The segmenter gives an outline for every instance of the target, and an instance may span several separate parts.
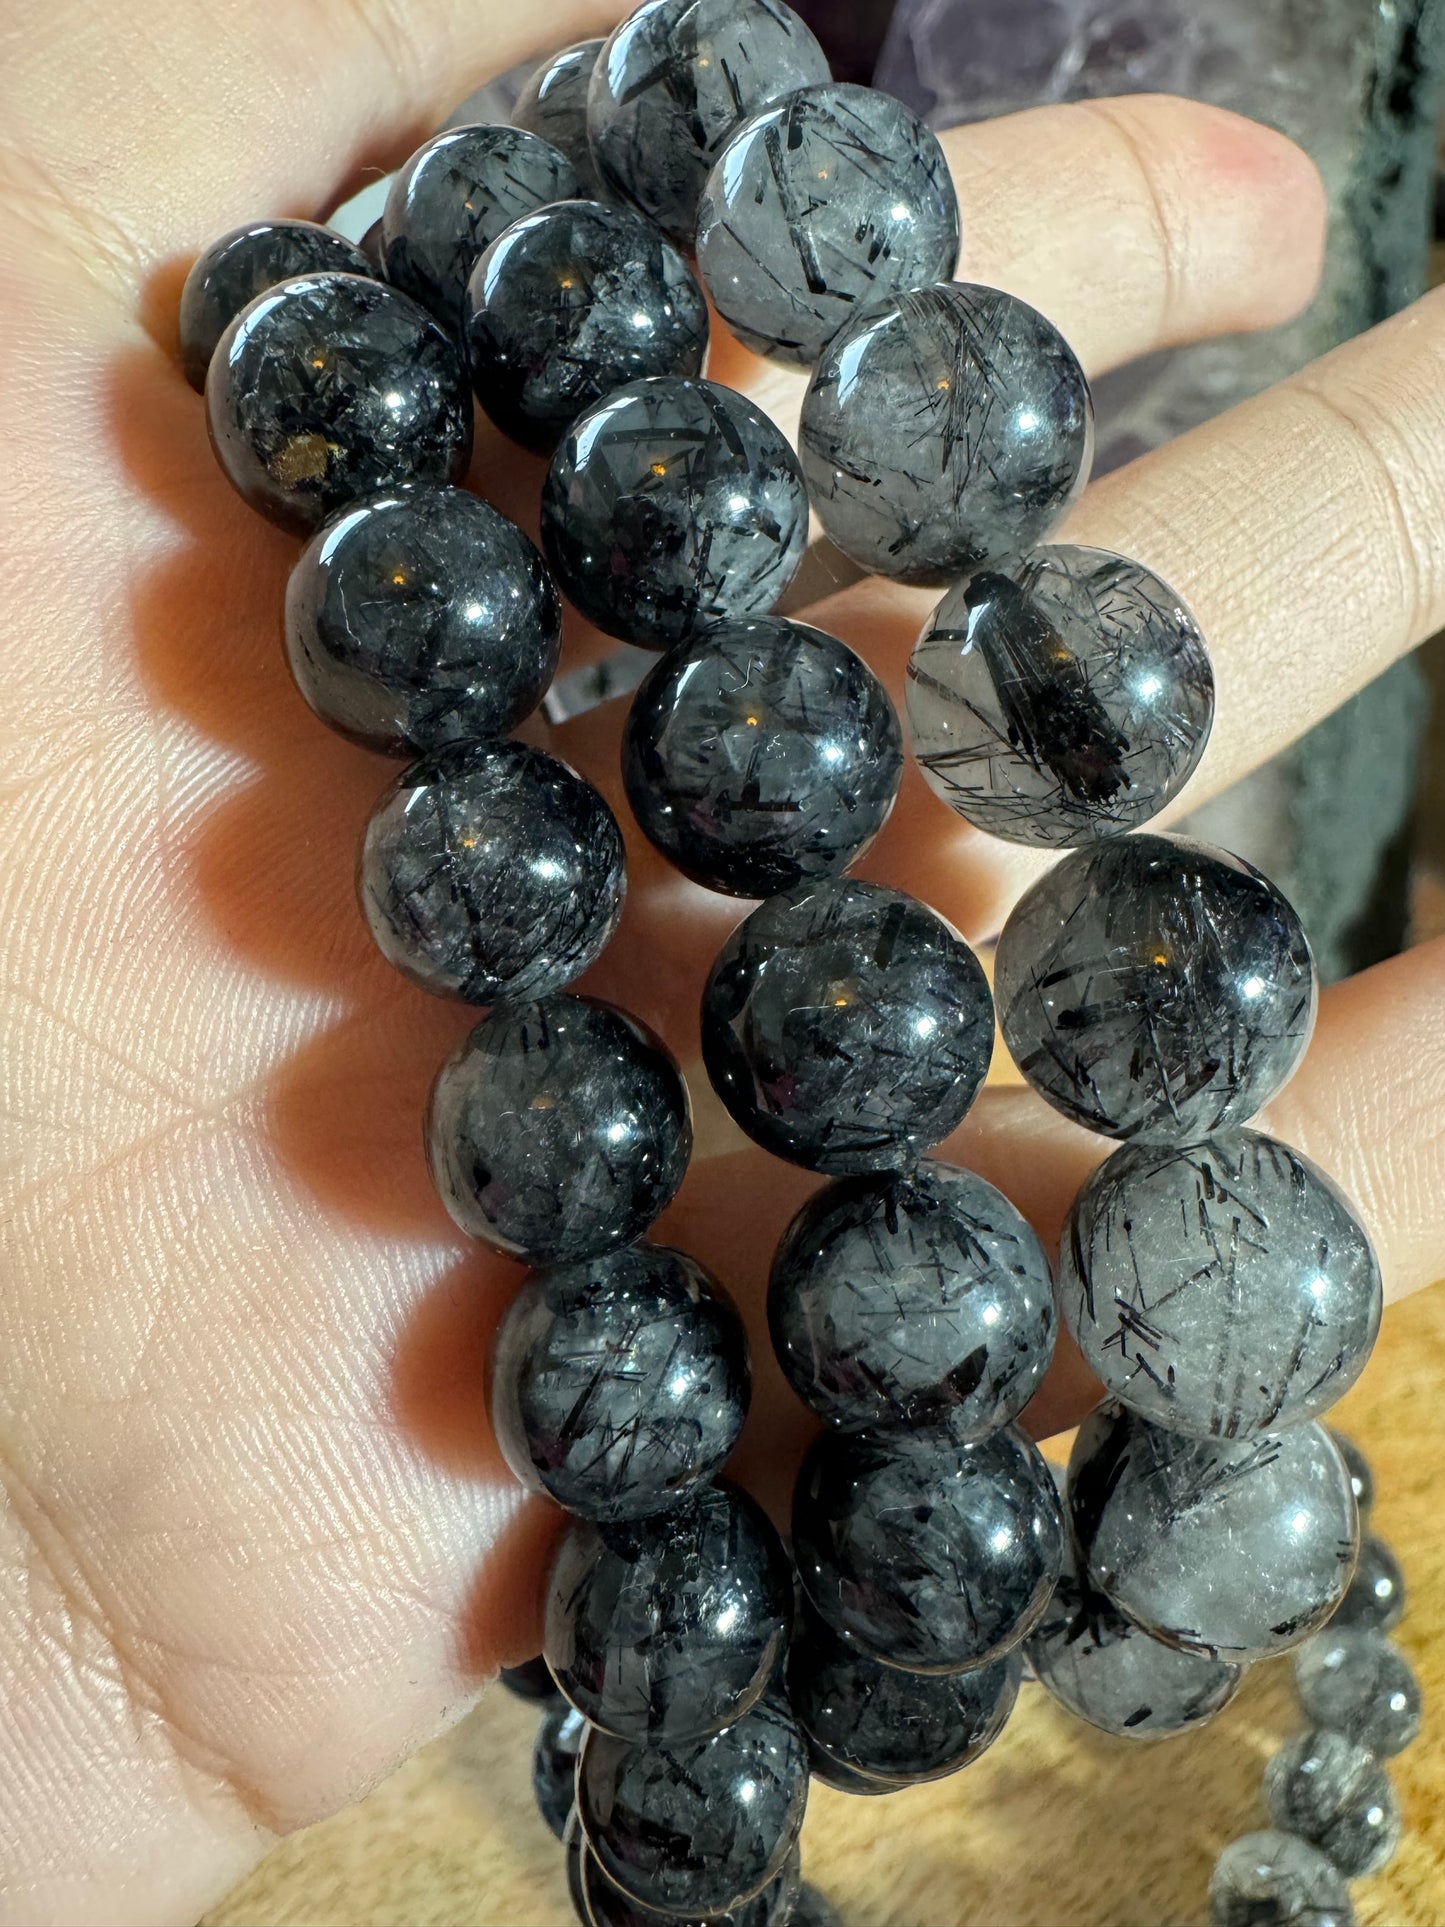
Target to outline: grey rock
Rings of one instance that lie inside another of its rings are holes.
[[[1088,385],[1073,353],[1053,325],[1027,304],[1001,291],[969,284],[944,283],[891,297],[862,311],[830,341],[815,370],[802,407],[799,448],[813,506],[833,543],[868,572],[940,587],[997,556],[1034,546],[1048,536],[1083,489],[1092,460],[1093,418]]]
[[[1372,1753],[1340,1733],[1317,1728],[1289,1741],[1271,1758],[1264,1772],[1264,1796],[1276,1826],[1303,1837],[1324,1852],[1347,1878],[1359,1878],[1377,1871],[1391,1859],[1399,1843],[1402,1820],[1388,1777]]]
[[[1197,1143],[1223,1127],[1243,1123],[1284,1085],[1303,1054],[1315,1020],[1316,984],[1311,952],[1298,916],[1272,883],[1237,857],[1174,837],[1143,833],[1067,854],[1029,889],[1010,914],[1000,937],[995,981],[1002,1032],[1014,1061],[1039,1094],[1071,1120],[1109,1136],[1165,1145]]]
[[[1422,1698],[1418,1681],[1403,1654],[1380,1632],[1367,1628],[1332,1626],[1302,1648],[1295,1661],[1295,1686],[1302,1708],[1313,1723],[1342,1733],[1381,1757],[1393,1756],[1413,1741],[1421,1728]]]
[[[754,351],[810,367],[853,314],[889,295],[951,278],[957,263],[960,236],[958,203],[947,164],[936,138],[900,101],[862,86],[832,82],[800,90],[748,120],[730,137],[706,183],[698,209],[698,268],[719,311],[734,333]]]

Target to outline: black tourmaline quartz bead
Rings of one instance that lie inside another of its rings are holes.
[[[1382,1758],[1395,1755],[1413,1742],[1420,1730],[1422,1707],[1420,1686],[1406,1658],[1384,1634],[1368,1628],[1331,1626],[1301,1647],[1295,1659],[1295,1688],[1304,1712],[1315,1725],[1343,1733]]]
[[[416,151],[393,180],[382,216],[385,269],[388,280],[421,302],[448,330],[460,330],[464,292],[477,260],[496,238],[518,218],[552,202],[575,197],[579,184],[571,163],[548,142],[519,128],[501,125],[468,125],[444,129]]]
[[[409,767],[382,796],[366,828],[359,866],[359,893],[369,926],[386,959],[422,989],[474,1003],[538,996],[560,989],[596,961],[616,925],[625,889],[624,845],[615,819],[600,795],[568,766],[532,747],[506,741],[499,744],[451,743]]]
[[[719,312],[742,341],[757,352],[807,366],[815,362],[832,336],[862,308],[905,290],[949,279],[956,267],[960,236],[958,203],[945,159],[934,133],[897,99],[863,86],[830,82],[800,90],[746,122],[730,139],[709,177],[699,206],[697,252],[700,270]]]
[[[1181,790],[1203,754],[1214,714],[1214,679],[1204,642],[1189,609],[1161,579],[1138,563],[1098,549],[1059,544],[996,560],[951,589],[921,634],[908,666],[907,703],[912,746],[927,783],[956,813],[985,831],[1024,844],[1055,848],[1087,843],[1140,827]]]
[[[362,250],[329,228],[304,220],[257,220],[228,231],[203,250],[187,276],[180,298],[179,335],[183,369],[192,387],[203,392],[212,354],[226,327],[253,299],[283,280],[322,271],[369,275],[373,267]]]
[[[1331,1623],[1334,1628],[1357,1627],[1388,1631],[1399,1623],[1405,1608],[1405,1585],[1403,1572],[1391,1549],[1374,1533],[1365,1533],[1355,1576]]]
[[[540,1655],[515,1667],[501,1667],[498,1677],[499,1684],[518,1699],[538,1704],[545,1704],[559,1698],[558,1689],[544,1658]]]
[[[999,555],[1035,546],[1061,520],[1086,483],[1093,452],[1093,413],[1087,381],[1066,342],[1044,317],[1012,295],[980,286],[946,283],[897,295],[864,310],[832,339],[819,362],[803,404],[799,447],[814,508],[830,540],[865,570],[915,583],[943,586]]]
[[[810,1449],[799,1472],[793,1507],[794,1556],[801,1583],[814,1610],[837,1633],[870,1657],[906,1670],[946,1675],[988,1665],[1021,1642],[1042,1616],[1061,1568],[1063,1536],[1060,1503],[1051,1473],[1033,1444],[1011,1428],[978,1442],[955,1443],[941,1426],[930,1431],[821,1436]]]
[[[664,1044],[637,1019],[603,1002],[563,994],[540,1000],[501,1003],[444,1062],[431,1092],[424,1132],[433,1181],[450,1215],[464,1231],[533,1266],[567,1262],[599,1254],[636,1240],[670,1202],[685,1173],[693,1139],[686,1083]]]
[[[1239,858],[1177,837],[1148,833],[1125,837],[1065,856],[1031,887],[1012,912],[998,941],[995,982],[1001,1029],[1015,1063],[1038,1093],[1063,1114],[1094,1132],[1147,1144],[1188,1145],[1248,1118],[1282,1088],[1305,1050],[1314,1022],[1316,987],[1311,950],[1297,915],[1272,882]]]
[[[958,1675],[921,1674],[882,1664],[856,1649],[808,1612],[800,1624],[788,1665],[788,1691],[794,1716],[824,1777],[856,1775],[884,1790],[945,1777],[974,1762],[1001,1733],[1013,1709],[1024,1670],[1018,1649],[991,1663]]]
[[[538,1809],[549,1828],[558,1839],[564,1839],[568,1819],[574,1804],[576,1762],[585,1735],[587,1722],[577,1710],[562,1700],[548,1708],[542,1720],[534,1744],[532,1760],[532,1782]]]
[[[891,701],[873,672],[846,645],[816,629],[778,617],[722,622],[668,653],[637,690],[623,739],[623,774],[630,804],[645,834],[679,870],[703,885],[739,896],[767,897],[811,879],[839,874],[867,849],[892,809],[902,771],[901,735]]]
[[[883,885],[844,879],[805,886],[764,903],[728,938],[704,989],[702,1051],[712,1085],[739,1126],[772,1154],[828,1175],[905,1167],[918,1151],[943,1139],[964,1117],[987,1071],[993,1039],[992,1003],[984,974],[969,947],[927,906]]]
[[[318,530],[291,573],[286,600],[286,642],[290,665],[301,693],[319,717],[351,739],[384,753],[417,753],[450,741],[501,736],[521,722],[541,701],[557,665],[561,622],[560,601],[541,555],[525,534],[489,504],[462,488],[406,485],[366,498]]]
[[[553,1560],[545,1607],[545,1650],[550,1667],[565,1694],[593,1725],[637,1744],[668,1744],[715,1732],[747,1710],[769,1686],[784,1651],[793,1607],[792,1569],[777,1534],[760,1508],[737,1487],[724,1483],[705,1488],[689,1505],[660,1519],[610,1525],[580,1522],[569,1527]]]
[[[604,191],[592,157],[587,131],[587,95],[593,71],[604,43],[601,38],[579,41],[557,51],[542,62],[525,84],[512,109],[512,124],[544,139],[567,159],[576,174],[578,194],[591,198]]]
[[[493,422],[522,444],[549,454],[572,421],[620,387],[649,376],[698,375],[708,343],[707,303],[685,259],[663,234],[631,210],[578,200],[547,207],[514,223],[486,250],[469,280],[464,307],[464,327],[475,393]]]
[[[603,1872],[630,1897],[661,1912],[706,1918],[738,1908],[762,1890],[784,1869],[801,1825],[807,1796],[808,1770],[805,1745],[781,1695],[769,1695],[724,1730],[703,1739],[643,1746],[592,1730],[584,1743],[578,1773],[577,1804],[591,1848]]]
[[[825,1422],[847,1431],[901,1423],[921,1426],[946,1416],[954,1438],[981,1438],[1017,1417],[1043,1378],[1053,1351],[1055,1326],[1049,1262],[1033,1230],[1002,1194],[970,1171],[924,1159],[909,1171],[843,1178],[813,1194],[785,1233],[773,1265],[767,1305],[774,1349],[794,1390]]]
[[[1344,1735],[1327,1729],[1316,1729],[1288,1740],[1264,1769],[1264,1798],[1276,1825],[1312,1842],[1349,1878],[1359,1878],[1378,1871],[1392,1858],[1401,1837],[1400,1811],[1388,1776],[1372,1751]]]
[[[595,64],[589,96],[588,127],[593,153],[603,178],[616,194],[631,200],[683,245],[692,244],[699,200],[710,168],[740,120],[801,87],[829,79],[828,59],[802,18],[779,0],[644,0],[613,33]]]
[[[565,1826],[562,1845],[564,1869],[569,1898],[576,1919],[582,1927],[597,1927],[589,1909],[585,1889],[585,1874],[589,1851],[574,1800],[573,1807]]]
[[[409,481],[458,482],[467,469],[472,443],[473,404],[461,357],[453,340],[408,295],[360,274],[323,273],[286,280],[255,299],[227,328],[212,358],[206,386],[208,421],[213,447],[226,477],[252,507],[289,530],[308,534],[340,509],[383,488]]]
[[[1270,1657],[1308,1639],[1334,1612],[1352,1576],[1358,1548],[1357,1515],[1345,1467],[1317,1422],[1238,1440],[1194,1441],[1156,1427],[1113,1402],[1097,1407],[1079,1430],[1070,1458],[1068,1490],[1073,1544],[1092,1582],[1131,1620],[1166,1643],[1236,1663]]]
[[[542,493],[543,546],[565,592],[580,611],[602,631],[648,648],[668,649],[721,618],[766,613],[779,600],[800,564],[807,540],[808,504],[798,460],[783,434],[751,400],[714,382],[682,377],[651,377],[618,390],[574,423],[557,450]]]
[[[801,1886],[799,1849],[795,1846],[778,1874],[762,1890],[740,1906],[721,1915],[711,1914],[704,1921],[694,1911],[681,1915],[647,1907],[623,1893],[605,1873],[594,1854],[587,1852],[583,1869],[584,1909],[578,1912],[586,1927],[804,1927],[799,1910],[807,1890]]]
[[[1212,1927],[1357,1927],[1344,1877],[1324,1853],[1295,1834],[1269,1829],[1249,1833],[1228,1844],[1218,1857],[1209,1882]]]
[[[745,1333],[733,1303],[699,1263],[672,1249],[644,1244],[604,1257],[531,1274],[501,1320],[493,1350],[491,1414],[500,1449],[519,1480],[582,1517],[608,1523],[646,1518],[687,1501],[718,1472],[735,1443],[749,1404],[750,1382]]]
[[[1315,1418],[1339,1398],[1362,1372],[1375,1342],[1382,1313],[1382,1281],[1368,1235],[1335,1185],[1301,1154],[1262,1133],[1239,1129],[1182,1149],[1123,1146],[1092,1174],[1075,1202],[1063,1233],[1058,1283],[1059,1313],[1109,1391],[1156,1424],[1195,1437],[1245,1437]]]
[[[1361,1449],[1351,1438],[1331,1428],[1330,1435],[1347,1469],[1361,1518],[1367,1519],[1374,1504],[1374,1479],[1369,1460]]]

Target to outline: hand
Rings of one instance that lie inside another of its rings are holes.
[[[433,1068],[471,1019],[408,988],[374,955],[351,896],[354,843],[388,767],[326,734],[288,686],[277,635],[292,542],[245,511],[213,466],[200,407],[174,363],[174,303],[185,268],[209,237],[250,214],[326,210],[363,165],[392,165],[484,74],[618,15],[617,0],[514,9],[478,0],[163,0],[17,0],[4,38],[0,329],[8,450],[0,545],[12,591],[3,643],[3,1044],[9,1136],[0,1400],[0,1674],[4,1921],[188,1921],[281,1833],[349,1801],[461,1708],[490,1668],[535,1649],[538,1581],[553,1521],[505,1475],[482,1414],[487,1337],[516,1273],[458,1238],[428,1187],[418,1123]],[[1139,556],[1190,598],[1216,655],[1220,719],[1190,804],[1269,756],[1445,619],[1445,311],[1437,298],[1089,492],[1070,534]],[[1322,208],[1314,171],[1286,142],[1226,115],[1173,100],[1037,111],[948,137],[968,230],[962,273],[1008,286],[1050,312],[1094,372],[1168,343],[1281,321],[1309,296],[1321,252]],[[1336,1173],[1370,1215],[1395,1292],[1428,1281],[1445,1221],[1445,952],[1428,945],[1328,994],[1309,1062],[1271,1112],[1271,1125]],[[662,1027],[692,1069],[699,983],[737,905],[702,895],[637,846],[623,931],[590,983]],[[744,1149],[695,1074],[700,1154],[662,1235],[699,1255],[756,1311],[770,1245],[809,1181]],[[913,779],[865,870],[920,893],[973,936],[992,930],[1035,863],[959,827]],[[1103,1150],[1016,1090],[988,1093],[949,1151],[1002,1185],[1051,1237],[1084,1168]],[[865,583],[811,611],[880,665],[895,688],[929,597]],[[743,1466],[783,1463],[802,1426],[758,1338],[759,1388]],[[617,704],[557,733],[556,744],[616,797]],[[477,485],[530,523],[539,469],[495,443],[479,451]],[[786,381],[723,344],[713,372],[786,405]],[[1063,1367],[1034,1415],[1042,1428],[1073,1417],[1088,1390]]]

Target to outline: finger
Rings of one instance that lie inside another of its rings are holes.
[[[8,23],[0,105],[10,186],[33,204],[41,228],[86,257],[115,288],[128,289],[158,260],[202,246],[217,232],[257,213],[312,213],[331,206],[364,162],[382,168],[395,162],[479,83],[540,49],[608,27],[626,11],[625,0],[557,0],[543,9],[456,0],[218,0],[199,11],[186,0],[139,0],[127,9],[125,34],[98,33],[90,0],[21,0]]]

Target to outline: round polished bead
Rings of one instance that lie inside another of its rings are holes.
[[[1085,1722],[1116,1736],[1147,1741],[1183,1733],[1211,1718],[1232,1700],[1245,1674],[1242,1666],[1162,1644],[1127,1619],[1101,1594],[1081,1580],[1071,1546],[1066,1544],[1062,1574],[1045,1614],[1026,1642],[1026,1655],[1036,1678],[1057,1701]]]
[[[593,160],[587,132],[587,97],[592,74],[604,42],[601,37],[577,42],[558,50],[541,63],[523,87],[512,109],[512,124],[542,138],[563,155],[573,168],[580,196],[595,197],[604,190]]]
[[[811,1196],[785,1234],[772,1266],[768,1310],[774,1350],[794,1390],[821,1419],[845,1430],[899,1423],[918,1426],[946,1416],[954,1438],[982,1438],[1017,1417],[1042,1379],[1052,1354],[1055,1326],[1051,1276],[1047,1258],[1033,1230],[1000,1192],[970,1171],[926,1159],[908,1171],[842,1178]]]
[[[802,18],[779,0],[644,0],[613,33],[596,62],[589,91],[588,132],[599,172],[615,193],[632,201],[681,243],[692,243],[699,199],[714,161],[740,121],[803,86],[828,80],[828,59]]]
[[[502,1003],[458,1046],[440,1069],[428,1104],[425,1139],[432,1176],[447,1211],[463,1230],[514,1257],[539,1266],[590,1257],[636,1240],[670,1202],[686,1171],[692,1140],[689,1100],[683,1076],[661,1040],[632,1016],[598,1001],[558,994],[545,1000]]]
[[[710,1916],[737,1908],[761,1891],[783,1870],[801,1826],[807,1795],[808,1772],[805,1745],[781,1696],[768,1695],[722,1731],[701,1739],[645,1747],[593,1730],[584,1743],[578,1774],[578,1806],[591,1848],[603,1871],[633,1899],[665,1913]]]
[[[588,1723],[575,1708],[561,1701],[548,1708],[539,1727],[532,1754],[532,1783],[538,1809],[551,1832],[559,1839],[563,1839],[574,1802],[576,1763]]]
[[[1383,1283],[1368,1236],[1333,1183],[1301,1154],[1259,1132],[1226,1131],[1186,1150],[1123,1146],[1090,1176],[1072,1209],[1062,1235],[1058,1285],[1059,1314],[1108,1390],[1156,1424],[1193,1437],[1245,1437],[1314,1418],[1338,1399],[1364,1369],[1380,1327]]]
[[[1355,1919],[1344,1878],[1325,1855],[1309,1843],[1288,1832],[1261,1830],[1244,1836],[1228,1845],[1218,1857],[1209,1881],[1209,1894],[1213,1927],[1354,1927]]]
[[[359,870],[361,907],[387,961],[424,990],[474,1003],[542,995],[563,987],[596,960],[616,925],[626,884],[621,832],[601,796],[564,763],[528,746],[506,741],[496,745],[450,743],[411,766],[383,793],[364,834]]]
[[[229,481],[252,507],[289,530],[308,534],[337,511],[374,492],[406,481],[459,482],[471,456],[473,406],[460,356],[452,339],[407,295],[359,274],[324,273],[286,280],[259,296],[230,323],[213,354],[205,390],[212,446]]]
[[[993,1038],[991,997],[982,970],[968,946],[928,907],[886,886],[845,879],[812,884],[764,903],[732,933],[717,959],[703,995],[702,1052],[713,1086],[739,1127],[772,1154],[831,1175],[907,1166],[917,1152],[943,1139],[962,1120],[987,1073]]]
[[[1102,1404],[1079,1429],[1069,1464],[1069,1498],[1075,1545],[1092,1582],[1147,1633],[1182,1648],[1235,1662],[1267,1658],[1301,1642],[1325,1622],[1342,1598],[1354,1567],[1358,1544],[1356,1512],[1345,1469],[1322,1427],[1314,1423],[1242,1440],[1193,1441],[1153,1426],[1124,1407]]]
[[[1272,883],[1239,858],[1185,840],[1146,832],[1066,855],[1027,891],[1006,922],[998,943],[995,985],[1003,1037],[1017,1066],[1042,1097],[1071,1120],[1111,1137],[1171,1145],[1196,1143],[1224,1127],[1243,1123],[1282,1088],[1302,1056],[1313,1026],[1317,991],[1310,948],[1296,913]]]
[[[1046,318],[1013,296],[981,286],[945,283],[890,297],[865,309],[833,338],[818,363],[803,404],[799,447],[813,505],[831,542],[867,571],[915,583],[943,586],[995,556],[1033,547],[1061,520],[1086,483],[1093,450],[1093,414],[1088,385],[1071,350]]]
[[[1362,1520],[1370,1513],[1374,1502],[1374,1479],[1369,1460],[1359,1446],[1347,1436],[1331,1427],[1330,1435],[1346,1466]]]
[[[1345,1627],[1364,1627],[1383,1632],[1394,1628],[1403,1616],[1405,1605],[1405,1587],[1403,1573],[1391,1549],[1375,1534],[1365,1533],[1355,1576],[1331,1623],[1337,1629]]]
[[[801,90],[751,118],[731,136],[708,179],[698,208],[698,266],[722,318],[749,348],[801,365],[814,364],[833,335],[861,308],[903,291],[949,279],[957,263],[960,235],[958,203],[943,152],[931,130],[897,99],[863,86],[830,82]]]
[[[558,1689],[544,1658],[540,1655],[515,1667],[504,1667],[499,1670],[498,1683],[507,1691],[523,1701],[543,1705],[559,1699]]]
[[[574,422],[558,448],[543,489],[542,542],[563,589],[578,609],[602,631],[646,647],[667,649],[723,618],[767,613],[790,583],[806,547],[809,508],[798,460],[781,432],[750,400],[712,381],[660,376],[627,385]]]
[[[700,1264],[676,1250],[643,1244],[600,1258],[531,1274],[502,1318],[493,1348],[491,1412],[500,1450],[518,1479],[579,1516],[607,1523],[638,1519],[677,1506],[719,1470],[735,1443],[748,1407],[750,1383],[744,1330],[733,1303]]]
[[[587,1851],[583,1874],[587,1911],[582,1915],[587,1927],[802,1927],[797,1910],[801,1896],[800,1855],[796,1844],[779,1872],[758,1894],[722,1915],[711,1914],[703,1921],[695,1912],[681,1915],[647,1907],[627,1895],[608,1877],[593,1852]]]
[[[942,1778],[972,1763],[997,1739],[1013,1710],[1022,1678],[1022,1657],[1017,1649],[996,1661],[961,1674],[924,1674],[884,1665],[838,1637],[810,1614],[793,1646],[788,1669],[789,1701],[814,1759],[892,1788]]]
[[[1062,1517],[1053,1480],[1037,1448],[1011,1428],[978,1442],[957,1443],[943,1430],[855,1435],[825,1434],[813,1444],[799,1472],[793,1507],[794,1552],[799,1578],[814,1609],[835,1632],[886,1665],[922,1672],[953,1673],[987,1665],[1024,1639],[1042,1615],[1061,1568]]]
[[[354,741],[387,753],[416,753],[449,741],[503,735],[539,704],[556,668],[560,642],[561,606],[549,572],[530,538],[489,504],[462,488],[405,485],[370,497],[336,516],[314,536],[292,570],[286,597],[286,645],[292,672],[303,697],[320,718]]]
[[[569,424],[620,387],[649,376],[697,375],[709,340],[706,301],[684,258],[660,232],[632,211],[589,201],[565,201],[532,214],[511,225],[482,255],[467,287],[464,323],[474,389],[487,414],[510,436],[527,446],[550,453]]]
[[[563,1862],[569,1898],[575,1918],[581,1927],[596,1927],[589,1907],[585,1890],[585,1871],[589,1851],[574,1802],[563,1833]]]
[[[760,1508],[735,1486],[722,1484],[706,1488],[685,1508],[660,1519],[617,1525],[573,1524],[561,1541],[550,1573],[545,1608],[545,1651],[562,1691],[593,1725],[643,1745],[692,1739],[720,1729],[752,1705],[768,1686],[784,1653],[793,1606],[792,1569],[777,1534]]]
[[[923,631],[908,666],[907,705],[913,750],[928,784],[957,814],[986,832],[1023,844],[1052,848],[1084,844],[1136,828],[1158,813],[1184,786],[1205,748],[1214,712],[1214,679],[1207,651],[1193,617],[1174,591],[1142,565],[1106,551],[1060,544],[997,559],[951,588]]]
[[[425,305],[448,330],[460,328],[464,292],[477,261],[494,240],[517,219],[548,203],[574,198],[580,187],[572,165],[553,145],[520,128],[501,125],[468,125],[444,129],[420,147],[393,178],[382,216],[386,278]]]
[[[840,1916],[818,1889],[807,1883],[803,1883],[789,1919],[789,1927],[843,1927]]]
[[[624,736],[623,774],[629,800],[643,832],[679,870],[705,886],[742,896],[766,897],[812,879],[839,874],[867,849],[890,813],[903,769],[899,724],[885,689],[862,660],[838,640],[808,626],[775,617],[718,623],[665,655],[635,695]]]
[[[1264,1769],[1264,1796],[1276,1826],[1301,1836],[1323,1851],[1343,1874],[1354,1879],[1377,1871],[1391,1859],[1399,1842],[1401,1827],[1399,1809],[1387,1775],[1372,1752],[1341,1734],[1318,1728],[1286,1742]]]
[[[1366,1628],[1332,1626],[1299,1650],[1295,1664],[1295,1686],[1302,1707],[1313,1724],[1340,1732],[1381,1757],[1393,1756],[1413,1741],[1419,1732],[1422,1706],[1419,1684],[1403,1654],[1380,1632]]]
[[[282,281],[315,272],[331,271],[368,276],[373,268],[362,250],[329,228],[304,220],[257,220],[229,230],[203,250],[191,268],[182,289],[179,307],[179,341],[183,368],[190,385],[203,393],[212,353],[228,325],[253,299]]]

